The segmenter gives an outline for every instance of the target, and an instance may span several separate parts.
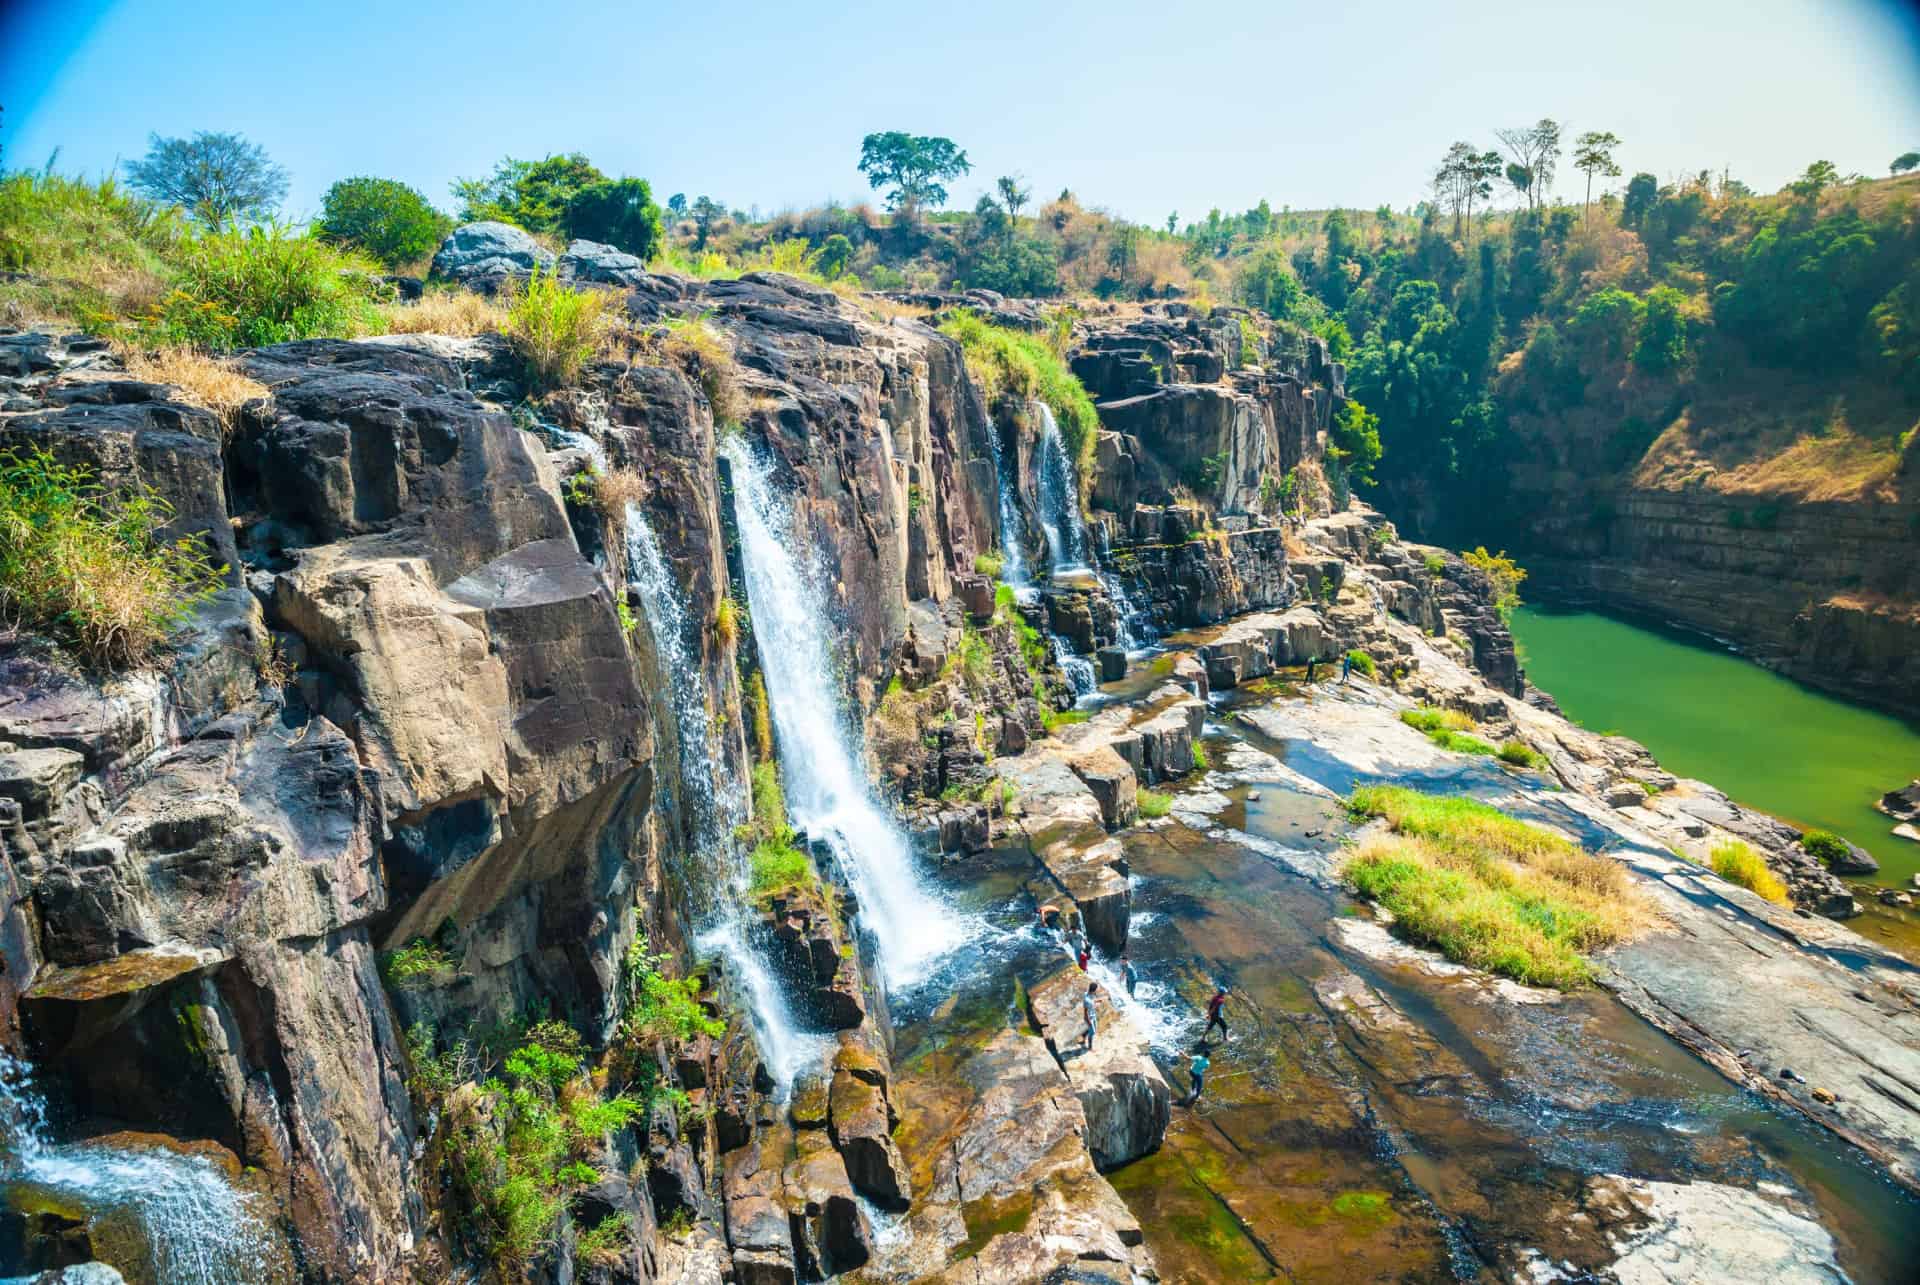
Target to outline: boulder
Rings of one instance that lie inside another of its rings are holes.
[[[829,1097],[830,1133],[852,1184],[880,1208],[903,1212],[911,1202],[911,1184],[904,1161],[891,1136],[891,1113],[883,1074],[870,1079],[867,1067],[848,1058],[845,1047],[836,1059]]]
[[[535,267],[550,271],[555,265],[555,256],[522,229],[498,221],[482,221],[459,226],[444,239],[432,261],[431,276],[436,279],[451,280],[470,286],[491,286],[508,277],[529,275]]]
[[[1124,647],[1101,647],[1096,653],[1101,682],[1113,682],[1124,678],[1128,670],[1129,659]]]
[[[647,275],[645,263],[635,256],[612,246],[575,238],[557,262],[557,275],[582,283],[634,286]]]
[[[1091,979],[1070,965],[1035,984],[1028,992],[1029,1015],[1067,1075],[1087,1117],[1087,1144],[1096,1166],[1103,1170],[1114,1169],[1160,1148],[1170,1119],[1171,1091],[1152,1056],[1151,1046],[1132,1021],[1103,994],[1096,998],[1097,1030],[1092,1050],[1085,1050],[1082,1042],[1085,1026],[1083,1002]]]
[[[1135,778],[1132,766],[1110,747],[1102,746],[1068,757],[1067,764],[1092,793],[1100,808],[1102,822],[1109,829],[1119,829],[1132,824],[1137,815]]]

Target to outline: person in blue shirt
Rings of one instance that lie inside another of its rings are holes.
[[[1204,1084],[1204,1076],[1210,1065],[1210,1061],[1207,1057],[1203,1046],[1193,1054],[1189,1067],[1189,1071],[1192,1081],[1192,1088],[1185,1105],[1191,1106],[1196,1104],[1201,1095]]]
[[[1120,959],[1121,968],[1124,982],[1127,992],[1130,997],[1135,994],[1138,979],[1138,975],[1127,950],[1123,949]]]

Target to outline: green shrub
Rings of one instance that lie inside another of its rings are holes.
[[[1508,619],[1513,609],[1520,604],[1519,587],[1528,574],[1503,550],[1496,554],[1490,554],[1483,545],[1462,554],[1463,561],[1488,575],[1493,584],[1495,592],[1494,606],[1503,621]]]
[[[46,633],[67,644],[96,667],[113,668],[144,663],[217,590],[225,568],[213,565],[200,536],[183,536],[168,543],[160,535],[173,516],[167,501],[149,489],[131,483],[114,492],[100,486],[90,468],[61,464],[48,450],[0,451],[0,618]]]
[[[973,567],[976,573],[997,581],[1004,571],[1005,561],[1001,555],[993,553],[980,553],[974,558]]]
[[[1139,815],[1143,818],[1154,819],[1166,816],[1170,811],[1174,796],[1142,787],[1136,791],[1136,804]]]
[[[323,198],[321,217],[315,226],[315,234],[344,247],[358,250],[391,269],[410,264],[429,256],[454,225],[451,218],[433,207],[424,195],[397,180],[369,177],[356,177],[338,181],[330,187]]]
[[[963,630],[955,655],[961,675],[969,691],[978,697],[989,692],[993,669],[993,657],[991,649],[984,636],[970,626]]]
[[[1463,732],[1472,730],[1475,725],[1472,718],[1458,711],[1444,710],[1429,706],[1424,706],[1417,709],[1402,711],[1399,716],[1401,721],[1411,727],[1424,733],[1430,733],[1444,729]]]
[[[401,947],[382,954],[379,959],[379,968],[383,981],[391,990],[412,991],[443,985],[455,979],[457,969],[452,957],[444,950],[423,937],[417,937]]]
[[[698,1000],[700,986],[697,978],[676,978],[671,971],[672,955],[651,953],[644,935],[632,942],[623,961],[623,989],[627,1007],[626,1034],[646,1042],[661,1040],[686,1041],[698,1035],[718,1036],[724,1032],[725,1024],[709,1016]]]
[[[532,378],[546,387],[564,387],[575,382],[586,366],[598,355],[608,328],[607,295],[593,290],[575,290],[560,283],[556,276],[536,269],[525,285],[511,299],[503,331]]]
[[[1361,673],[1370,679],[1377,675],[1377,666],[1370,654],[1360,649],[1352,649],[1346,655],[1354,670]]]
[[[1524,768],[1541,770],[1549,766],[1549,758],[1519,740],[1510,739],[1502,744],[1498,751],[1498,757],[1508,764]]]
[[[1728,881],[1747,888],[1769,901],[1783,905],[1791,904],[1788,889],[1782,880],[1750,846],[1740,840],[1731,840],[1711,848],[1710,863],[1715,873]]]
[[[655,203],[646,179],[624,178],[597,182],[580,189],[566,204],[562,221],[568,236],[607,244],[647,261],[654,259],[665,241],[661,208]]]
[[[1833,833],[1822,830],[1809,830],[1800,837],[1801,846],[1824,865],[1831,867],[1835,861],[1845,862],[1850,859],[1850,849],[1845,841]]]
[[[578,1261],[600,1267],[616,1266],[633,1241],[629,1215],[622,1211],[610,1215],[578,1235],[575,1244],[575,1256]]]
[[[1209,770],[1210,764],[1209,757],[1203,744],[1196,740],[1192,747],[1192,757],[1194,770],[1199,771]]]
[[[174,288],[150,310],[141,328],[154,340],[217,349],[261,346],[317,337],[347,337],[380,332],[384,322],[376,305],[381,292],[372,279],[379,266],[366,258],[279,224],[205,232],[180,244],[174,266]]]
[[[1437,746],[1448,751],[1478,755],[1492,755],[1496,753],[1495,747],[1480,738],[1443,728],[1428,732],[1428,739]]]
[[[1083,500],[1091,480],[1093,455],[1099,424],[1093,401],[1060,354],[1038,335],[993,325],[971,311],[960,310],[940,326],[941,331],[961,344],[969,370],[989,404],[1005,397],[1046,402],[1056,418],[1069,455],[1075,462]]]
[[[787,816],[783,793],[774,762],[762,760],[753,767],[751,782],[754,818],[739,837],[747,845],[751,895],[761,902],[783,893],[816,885],[819,881],[807,854],[796,846],[794,832]]]
[[[1446,563],[1444,557],[1438,554],[1427,554],[1423,560],[1425,569],[1430,575],[1437,577],[1444,575],[1446,568]]]

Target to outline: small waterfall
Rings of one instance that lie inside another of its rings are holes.
[[[690,837],[699,858],[716,869],[699,893],[707,903],[696,909],[710,924],[694,943],[700,950],[721,954],[744,991],[758,1047],[772,1077],[783,1090],[797,1073],[823,1055],[825,1039],[798,1030],[786,997],[750,940],[750,872],[733,830],[745,817],[741,786],[714,740],[707,685],[684,597],[641,507],[629,500],[624,513],[628,574],[639,595],[658,654],[660,668],[669,679],[679,743],[681,802],[688,814]]]
[[[1116,610],[1116,644],[1130,652],[1141,645],[1141,634],[1152,635],[1118,577],[1105,569],[1094,558],[1080,505],[1077,479],[1054,414],[1046,403],[1036,400],[1034,404],[1042,425],[1038,491],[1042,525],[1048,539],[1053,575],[1093,572]],[[1080,690],[1078,675],[1074,675],[1076,690]],[[1090,691],[1092,685],[1090,665],[1088,670]]]
[[[589,435],[555,426],[548,426],[548,430],[566,447],[580,450],[586,455],[596,471],[604,476],[609,470],[608,459],[601,444]]]
[[[153,1278],[174,1285],[240,1285],[272,1278],[274,1257],[270,1239],[247,1197],[234,1189],[210,1159],[158,1150],[137,1151],[82,1143],[56,1144],[49,1139],[45,1103],[33,1086],[26,1065],[0,1051],[0,1182],[40,1189],[78,1204],[103,1224],[120,1217],[138,1224],[137,1239],[147,1246]]]
[[[963,939],[965,930],[949,909],[921,885],[906,836],[883,810],[862,770],[860,744],[842,709],[823,594],[808,559],[794,550],[800,538],[771,484],[766,463],[736,436],[722,447],[732,467],[735,508],[752,621],[786,773],[790,808],[797,826],[832,849],[856,895],[862,923],[878,943],[881,968],[889,985],[898,987],[920,978],[928,965]]]
[[[997,425],[988,424],[996,480],[999,535],[1003,559],[1002,580],[1019,592],[1030,588],[1022,545],[1015,483]]]
[[[1043,400],[1032,403],[1041,421],[1039,461],[1037,471],[1037,488],[1041,522],[1048,542],[1052,574],[1056,575],[1087,570],[1088,541],[1080,506],[1077,477],[1066,452],[1064,441],[1051,408]]]

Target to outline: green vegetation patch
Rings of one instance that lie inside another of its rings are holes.
[[[1358,649],[1353,649],[1346,653],[1346,657],[1351,663],[1353,669],[1369,678],[1377,677],[1377,665],[1373,657],[1365,651]]]
[[[749,862],[752,896],[763,904],[777,895],[817,885],[818,877],[807,854],[796,845],[794,832],[788,820],[777,769],[771,761],[761,761],[752,770],[753,821],[743,828],[742,841],[749,844]]]
[[[1429,706],[1424,706],[1417,709],[1405,710],[1400,713],[1400,721],[1424,733],[1448,730],[1463,732],[1471,731],[1476,725],[1471,717],[1458,711],[1444,710]]]
[[[1433,796],[1391,785],[1357,788],[1348,806],[1357,817],[1385,817],[1392,833],[1365,841],[1348,856],[1344,873],[1363,895],[1392,911],[1399,932],[1456,960],[1531,984],[1567,988],[1590,982],[1594,968],[1583,953],[1630,938],[1647,922],[1653,912],[1618,863],[1472,799]]]
[[[1099,425],[1094,403],[1066,362],[1063,351],[1054,347],[1045,336],[993,325],[971,311],[961,310],[942,324],[941,331],[961,344],[968,367],[990,404],[1004,397],[1044,401],[1053,412],[1071,458],[1075,460],[1083,498],[1091,478],[1094,446]]]
[[[1143,818],[1154,819],[1166,816],[1170,811],[1173,800],[1173,795],[1141,787],[1136,792],[1136,804],[1139,815]]]
[[[584,369],[598,355],[610,323],[608,294],[589,289],[574,289],[562,284],[555,275],[536,269],[524,286],[513,294],[502,330],[532,380],[547,387],[564,387],[576,381]]]
[[[1830,867],[1837,861],[1845,863],[1850,857],[1850,849],[1844,840],[1829,831],[1821,830],[1809,830],[1800,837],[1800,846],[1824,865]]]
[[[1549,766],[1549,758],[1519,740],[1511,739],[1502,743],[1498,751],[1498,757],[1504,762],[1514,766],[1542,771]]]

